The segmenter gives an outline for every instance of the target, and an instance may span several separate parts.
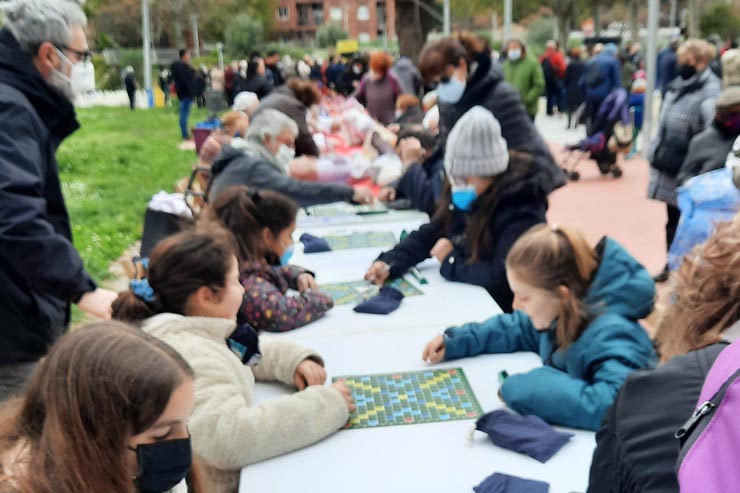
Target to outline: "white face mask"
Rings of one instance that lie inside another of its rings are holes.
[[[64,73],[63,66],[66,65],[70,67],[70,74],[74,69],[76,64],[74,64],[61,50],[56,49],[61,61],[61,65],[59,69],[55,68],[52,71],[49,81],[48,80],[49,85],[60,91],[70,102],[74,101],[75,95],[72,78]]]
[[[359,75],[361,72],[361,68],[356,66],[354,67],[353,68],[353,73],[357,75]]]
[[[72,69],[71,77],[75,94],[83,94],[95,90],[95,71],[92,61],[81,62],[74,65]]]
[[[508,55],[509,59],[513,61],[519,60],[521,57],[521,50],[517,49],[511,49],[513,50],[509,50]]]
[[[276,155],[276,158],[279,163],[284,169],[287,173],[289,167],[289,163],[294,159],[295,155],[295,149],[291,148],[284,144],[281,144]]]

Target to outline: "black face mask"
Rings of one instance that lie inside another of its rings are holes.
[[[251,366],[256,365],[261,361],[262,357],[259,346],[259,336],[255,329],[245,322],[244,324],[239,324],[227,341],[229,348],[239,357],[243,364]]]
[[[692,65],[688,64],[683,64],[677,67],[677,72],[680,77],[685,80],[689,79],[694,76],[697,72],[696,67]]]
[[[169,491],[185,478],[192,464],[192,453],[190,437],[182,439],[175,439],[149,444],[138,445],[136,449],[128,448],[137,453],[139,471],[133,480],[139,493],[161,493]]]

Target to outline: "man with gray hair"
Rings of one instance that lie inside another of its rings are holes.
[[[0,300],[0,400],[21,391],[24,383],[37,361],[44,356],[49,346],[65,331],[69,321],[70,302],[75,302],[83,311],[108,319],[116,293],[100,289],[85,271],[82,261],[72,242],[71,226],[62,194],[55,153],[61,142],[79,127],[71,100],[74,95],[71,76],[74,67],[90,57],[85,34],[86,19],[78,3],[67,0],[15,0],[2,4],[7,23],[0,31],[0,120],[6,123],[0,127]]]
[[[259,190],[273,190],[294,199],[301,207],[341,201],[364,203],[371,203],[374,197],[368,188],[343,185],[306,182],[289,177],[289,166],[295,155],[295,140],[298,134],[298,127],[290,117],[274,109],[265,109],[252,121],[244,139],[232,139],[231,145],[225,145],[222,152],[215,160],[212,167],[213,178],[209,198],[212,202],[218,194],[230,186],[243,185]]]

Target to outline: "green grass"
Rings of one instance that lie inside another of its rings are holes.
[[[125,249],[141,238],[144,214],[148,200],[159,190],[172,191],[175,180],[188,174],[196,157],[193,151],[179,151],[177,147],[180,142],[177,111],[175,107],[132,111],[127,108],[100,108],[78,109],[81,129],[64,141],[57,154],[64,195],[71,219],[75,244],[89,272],[97,282],[110,277],[109,265],[119,257]],[[205,111],[192,109],[190,125],[205,118]]]

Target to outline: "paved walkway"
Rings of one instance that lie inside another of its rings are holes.
[[[629,161],[619,162],[625,173],[617,180],[610,175],[601,176],[594,162],[586,160],[577,168],[582,178],[576,182],[571,182],[551,195],[549,218],[550,222],[575,226],[581,229],[594,244],[604,235],[614,238],[624,246],[654,274],[665,264],[665,250],[664,227],[666,216],[664,204],[646,198],[649,175],[648,162],[639,155]],[[556,159],[560,163],[565,155],[563,145],[576,143],[586,135],[583,125],[576,130],[566,130],[566,116],[551,117],[541,114],[536,117],[536,125],[551,148]]]

